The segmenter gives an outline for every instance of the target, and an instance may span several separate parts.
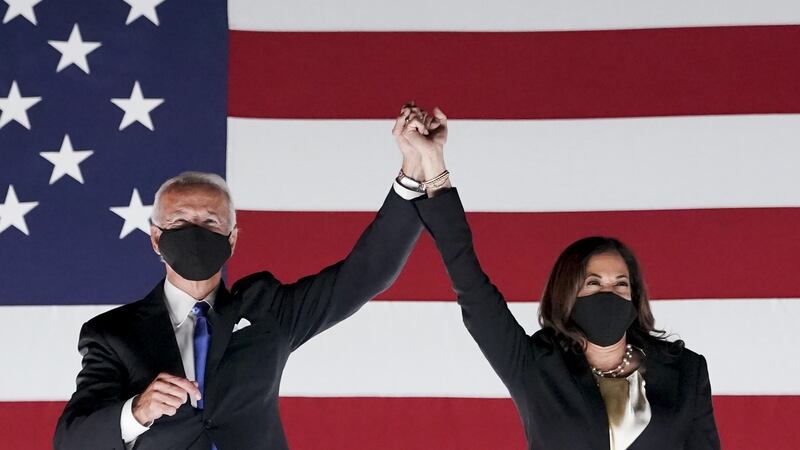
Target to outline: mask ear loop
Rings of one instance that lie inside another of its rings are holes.
[[[167,231],[167,230],[157,225],[151,221],[151,224],[161,231],[163,233]],[[159,261],[162,263],[166,264],[166,262],[163,256],[159,251],[158,253]]]

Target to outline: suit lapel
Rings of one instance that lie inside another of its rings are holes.
[[[135,335],[139,337],[140,346],[148,356],[146,360],[159,371],[163,371],[183,377],[186,377],[180,353],[164,299],[164,286],[162,281],[148,294],[139,311],[139,317],[140,325],[134,326],[137,331]],[[140,333],[145,329],[145,334]]]
[[[209,408],[209,404],[214,401],[213,395],[209,395],[209,391],[216,391],[216,372],[230,340],[232,333],[233,327],[239,317],[238,304],[233,301],[232,297],[223,284],[221,284],[218,291],[214,307],[209,313],[209,318],[212,330],[211,343],[208,353],[206,368],[206,408]]]
[[[593,377],[587,361],[583,355],[569,351],[564,353],[564,358],[573,381],[583,396],[585,409],[584,414],[586,418],[588,426],[588,432],[591,437],[591,442],[608,442],[608,420],[605,405],[599,390]]]
[[[680,416],[675,412],[679,393],[680,373],[674,363],[676,358],[665,353],[663,346],[654,344],[648,339],[638,339],[634,336],[631,343],[643,349],[646,354],[643,366],[639,369],[645,381],[645,394],[651,409],[651,421],[630,448],[635,449],[651,448],[658,444],[663,445],[664,436],[672,434],[676,426],[675,419]]]
[[[644,366],[643,377],[646,383],[645,388],[648,400],[654,413],[652,417],[670,417],[676,405],[675,400],[678,396],[679,377],[680,373],[673,363],[673,358],[665,354],[654,346],[643,347],[647,353]]]

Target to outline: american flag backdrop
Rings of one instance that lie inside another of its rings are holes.
[[[2,0],[0,10],[0,449],[48,449],[57,417],[73,390],[81,361],[75,347],[81,323],[111,307],[141,298],[164,274],[149,245],[148,218],[156,188],[166,178],[188,169],[217,172],[228,178],[238,210],[239,243],[226,272],[229,282],[254,271],[267,270],[290,282],[344,257],[380,205],[401,162],[389,131],[402,103],[412,99],[427,109],[438,105],[452,118],[446,160],[466,206],[483,266],[511,303],[511,309],[530,333],[536,331],[537,298],[558,252],[577,238],[597,234],[617,236],[632,246],[642,260],[658,326],[679,336],[708,359],[716,417],[724,449],[800,449],[800,338],[800,24],[798,0],[611,1],[471,0],[406,1],[122,0]],[[441,261],[430,239],[424,235],[396,284],[349,319],[309,342],[291,357],[282,382],[282,418],[293,449],[487,450],[524,448],[523,430],[507,392],[466,332]]]

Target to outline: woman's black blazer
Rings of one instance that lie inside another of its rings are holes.
[[[583,354],[562,350],[549,330],[538,331],[532,336],[527,335],[511,314],[503,297],[482,271],[473,248],[471,235],[457,191],[452,189],[433,198],[415,202],[423,222],[433,237],[442,256],[460,304],[465,325],[494,369],[508,389],[522,420],[529,449],[609,450],[608,420],[603,400]],[[712,409],[711,392],[706,362],[703,357],[677,344],[672,344],[649,337],[637,339],[629,333],[629,340],[643,348],[647,355],[641,370],[646,383],[646,395],[651,407],[652,417],[648,426],[629,449],[655,450],[660,449],[718,449],[720,445]]]

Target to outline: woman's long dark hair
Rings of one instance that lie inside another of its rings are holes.
[[[571,321],[570,316],[578,294],[586,278],[586,268],[590,258],[595,255],[610,253],[620,254],[628,268],[632,301],[637,313],[636,318],[627,333],[634,334],[637,340],[643,340],[649,337],[665,340],[665,333],[655,328],[646,287],[637,259],[631,250],[622,242],[614,238],[594,236],[578,240],[567,247],[558,258],[550,274],[542,296],[539,314],[539,322],[543,329],[549,329],[554,332],[557,343],[565,350],[583,351],[587,341],[583,332]]]

